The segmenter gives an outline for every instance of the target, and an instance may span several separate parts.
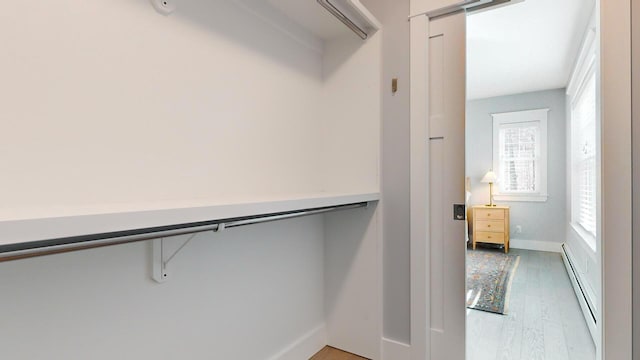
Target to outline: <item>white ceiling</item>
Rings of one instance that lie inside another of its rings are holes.
[[[566,87],[568,79],[593,7],[593,0],[524,0],[526,1],[469,15],[467,21],[467,99],[475,99]]]

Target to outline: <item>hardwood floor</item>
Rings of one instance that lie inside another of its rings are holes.
[[[593,343],[560,255],[553,253],[511,249],[510,254],[520,255],[521,259],[513,280],[507,316],[467,309],[467,360],[595,360],[595,347]],[[365,358],[326,346],[309,360],[366,360]]]
[[[560,255],[553,253],[511,249],[510,253],[520,255],[521,259],[513,281],[507,316],[467,309],[467,360],[595,360],[595,348]]]
[[[340,350],[332,347],[327,346],[319,352],[313,356],[310,360],[368,360],[364,358],[347,352],[345,352]]]

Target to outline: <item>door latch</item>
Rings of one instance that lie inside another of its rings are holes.
[[[465,217],[466,209],[466,208],[464,204],[454,204],[453,207],[453,218],[454,220],[458,220],[460,221],[465,220],[466,216]]]

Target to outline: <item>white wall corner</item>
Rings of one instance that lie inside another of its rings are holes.
[[[562,243],[558,242],[543,241],[535,240],[514,239],[510,239],[510,248],[539,251],[551,252],[562,253]]]
[[[327,345],[327,337],[326,326],[324,323],[311,330],[286,347],[275,355],[271,356],[268,360],[292,360],[309,359],[320,350]]]
[[[386,338],[382,338],[382,360],[409,360],[411,347],[407,344]]]

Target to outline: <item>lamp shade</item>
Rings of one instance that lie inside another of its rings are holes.
[[[495,173],[491,170],[489,170],[484,176],[481,180],[481,183],[495,183],[497,179],[497,177]]]

